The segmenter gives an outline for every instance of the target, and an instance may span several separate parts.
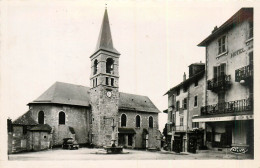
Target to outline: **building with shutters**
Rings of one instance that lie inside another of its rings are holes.
[[[205,63],[194,63],[189,66],[189,78],[186,79],[186,74],[184,73],[182,82],[168,90],[166,94],[168,95],[168,108],[163,112],[168,114],[167,128],[167,132],[166,141],[169,149],[176,152],[185,152],[189,151],[192,152],[194,148],[202,148],[204,145],[204,132],[205,124],[197,122],[192,122],[192,117],[199,116],[200,114],[200,108],[204,105],[205,99],[204,95],[205,89]],[[196,141],[195,146],[192,146],[194,141]]]
[[[38,144],[43,144],[41,139],[45,134],[38,135],[36,132],[43,131],[39,129],[44,125],[49,128],[50,138],[48,137],[49,143],[49,147],[54,146],[61,146],[63,139],[72,137],[81,145],[93,145],[99,147],[111,145],[112,140],[118,145],[130,148],[151,149],[160,149],[161,135],[158,129],[158,116],[159,110],[147,96],[136,95],[127,93],[119,92],[119,63],[120,53],[115,49],[113,45],[108,16],[106,8],[95,52],[90,56],[91,66],[90,87],[83,86],[59,82],[55,83],[34,101],[28,103],[29,111],[12,123],[13,127],[21,117],[26,120],[30,120],[29,124],[30,128],[26,124],[20,123],[20,127],[25,131],[29,130],[34,134],[40,137],[37,140]],[[9,146],[12,147],[21,145],[20,141],[14,141],[10,140]],[[28,134],[16,138],[25,139],[29,142],[29,138],[23,138]],[[10,136],[14,134],[13,130],[9,132]],[[11,149],[9,151],[18,152]]]
[[[254,145],[254,113],[253,70],[253,8],[242,8],[219,27],[215,27],[211,34],[197,45],[206,48],[206,73],[205,77],[207,86],[205,93],[205,106],[202,107],[200,116],[193,117],[193,122],[205,123],[206,127],[206,133],[205,144],[210,148],[216,148],[220,149],[225,148],[231,148],[231,151],[236,152],[245,152],[247,151],[253,153]]]

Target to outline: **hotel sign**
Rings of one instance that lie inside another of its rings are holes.
[[[231,52],[231,57],[235,57],[235,56],[240,54],[244,52],[245,52],[244,48],[242,48],[238,50],[232,53]]]
[[[206,118],[208,117],[202,118],[195,118],[191,120],[194,122],[210,122],[223,121],[227,121],[242,120],[248,120],[253,119],[253,114],[251,115],[246,115],[230,116],[218,117],[214,117]]]

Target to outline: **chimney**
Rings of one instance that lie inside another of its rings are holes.
[[[186,73],[184,71],[183,80],[184,82],[186,79]]]
[[[212,34],[218,29],[218,28],[219,27],[215,26],[212,32]]]

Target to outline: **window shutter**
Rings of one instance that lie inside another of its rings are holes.
[[[215,69],[213,69],[214,73],[214,78],[217,78],[218,74],[217,76],[217,67],[216,66],[212,67]]]
[[[222,76],[226,74],[226,64],[224,63],[225,64],[221,64],[220,67],[220,72],[221,76]]]

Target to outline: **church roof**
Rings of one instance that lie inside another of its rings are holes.
[[[104,14],[103,21],[102,23],[100,32],[97,44],[95,53],[100,50],[103,50],[112,52],[117,54],[121,54],[113,47],[113,44],[111,32],[109,22],[107,11],[107,9],[106,9]]]
[[[90,88],[79,85],[70,84],[68,83],[56,82],[39,97],[35,100],[34,101],[29,103],[29,104],[42,103],[47,103],[64,104],[71,105],[86,106],[90,106],[90,101],[89,90]]]
[[[90,88],[84,86],[65,83],[60,82],[56,82],[39,97],[35,100],[34,101],[29,103],[30,104],[43,104],[41,103],[48,104],[60,104],[73,105],[89,107],[90,105],[90,91],[89,93]],[[147,96],[144,96],[120,92],[119,105],[119,110],[130,110],[147,112],[151,112],[158,113],[160,112],[157,108]]]
[[[38,123],[33,119],[31,115],[31,111],[29,111],[27,112],[14,121],[12,124],[17,125],[37,125]]]
[[[133,94],[125,93],[120,92],[119,103],[119,110],[131,110],[138,111],[151,112],[160,113],[160,112],[150,99],[146,96],[137,95]]]

